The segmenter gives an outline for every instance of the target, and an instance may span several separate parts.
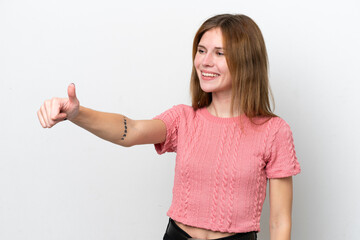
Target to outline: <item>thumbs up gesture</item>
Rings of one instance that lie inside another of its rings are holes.
[[[53,98],[44,102],[40,108],[37,113],[40,123],[43,128],[50,128],[59,122],[66,120],[66,119],[71,120],[75,118],[78,114],[79,110],[79,105],[80,107],[79,101],[76,96],[75,87],[74,83],[68,86],[68,98]]]

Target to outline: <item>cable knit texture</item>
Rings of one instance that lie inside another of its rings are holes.
[[[260,219],[263,203],[265,198],[267,181],[268,178],[281,178],[295,175],[300,172],[300,167],[296,157],[291,130],[288,124],[277,116],[267,121],[263,118],[253,119],[258,124],[254,124],[244,115],[231,118],[221,118],[211,115],[205,107],[194,112],[192,107],[184,105],[177,105],[154,118],[162,120],[166,124],[167,132],[165,143],[155,144],[156,151],[160,154],[167,152],[177,152],[172,203],[167,215],[173,219],[187,225],[216,231],[233,233],[255,231],[260,231]]]

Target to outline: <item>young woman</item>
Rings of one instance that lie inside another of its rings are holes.
[[[291,230],[292,189],[292,176],[300,173],[300,167],[295,154],[291,130],[286,122],[272,113],[270,109],[267,56],[264,40],[258,26],[248,16],[224,14],[215,16],[205,21],[196,34],[193,45],[193,67],[191,79],[192,106],[177,105],[151,120],[133,120],[122,115],[95,111],[81,106],[75,94],[75,87],[72,83],[68,88],[68,98],[55,98],[45,101],[38,112],[40,123],[45,128],[49,128],[66,119],[108,141],[127,147],[140,144],[155,144],[156,151],[160,154],[173,151],[177,153],[172,203],[168,212],[169,222],[164,236],[164,240],[199,239],[256,239],[256,234],[260,229],[260,217],[266,191],[267,180],[269,179],[270,227],[271,240],[290,240]]]

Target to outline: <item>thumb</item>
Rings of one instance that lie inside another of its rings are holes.
[[[77,100],[75,89],[75,85],[76,84],[72,83],[68,86],[68,95],[70,102],[76,102]]]

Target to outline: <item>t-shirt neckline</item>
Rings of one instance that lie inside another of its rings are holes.
[[[239,122],[241,117],[241,115],[233,117],[218,117],[213,115],[208,111],[207,107],[202,107],[204,108],[199,109],[200,114],[206,118],[208,120],[212,122],[226,124],[234,123],[235,122]]]

